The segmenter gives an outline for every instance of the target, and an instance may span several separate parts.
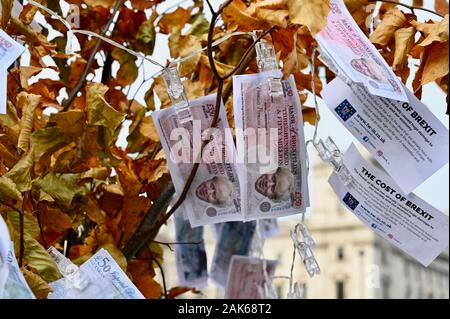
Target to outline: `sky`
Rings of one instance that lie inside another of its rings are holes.
[[[449,206],[449,164],[446,165],[426,181],[414,191],[417,195],[440,210],[448,214]],[[359,144],[353,136],[346,130],[329,110],[320,98],[318,99],[321,119],[318,131],[318,137],[325,140],[328,136],[332,137],[341,150],[345,151],[351,143]],[[445,113],[445,94],[435,84],[425,85],[424,89],[422,102],[426,104],[439,120],[448,128],[449,126],[449,118]],[[158,34],[154,54],[150,57],[161,64],[165,64],[166,60],[170,55],[166,35]],[[143,70],[140,70],[137,84],[144,78],[148,79],[152,75],[160,71],[160,68],[146,61],[145,61]],[[159,6],[158,11],[160,13],[169,9],[169,12],[174,10],[181,1],[179,0],[166,0]],[[137,100],[144,104],[144,94],[151,85],[151,81],[147,81],[139,90],[136,95]],[[128,131],[129,122],[127,122],[119,137],[118,145],[126,147],[126,138]],[[416,11],[421,22],[431,18],[437,18],[433,15],[425,12]],[[313,136],[314,129],[311,125],[305,124],[305,135],[307,140]],[[434,0],[424,0],[425,6],[433,10]],[[216,9],[223,1],[217,0],[212,0],[211,2]],[[55,71],[53,75],[51,72],[41,76],[49,76],[53,78],[58,77]],[[191,1],[185,1],[181,5],[187,8],[191,3]],[[311,147],[309,147],[310,158],[317,158],[310,155],[316,151]],[[100,72],[93,78],[87,78],[90,80],[95,80],[100,78]],[[307,106],[314,106],[310,98],[306,103]],[[205,10],[208,19],[210,14],[206,5]],[[130,93],[135,93],[137,87],[132,87]],[[411,0],[402,2],[411,4]],[[117,72],[117,65],[112,69]],[[101,59],[99,63],[101,66]]]

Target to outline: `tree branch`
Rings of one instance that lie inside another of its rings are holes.
[[[86,80],[86,78],[95,59],[96,54],[100,48],[101,44],[102,44],[102,40],[98,38],[95,45],[93,50],[86,64],[82,74],[77,84],[74,88],[70,93],[68,99],[63,102],[63,112],[68,110],[71,104],[83,86]],[[113,22],[116,14],[126,0],[117,0],[115,5],[111,16],[107,23],[102,30],[101,35],[104,36]]]

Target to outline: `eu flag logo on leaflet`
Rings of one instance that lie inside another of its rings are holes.
[[[348,193],[344,196],[343,201],[350,209],[355,210],[359,204],[359,201],[355,198],[349,193]]]
[[[356,113],[356,109],[351,105],[347,99],[344,100],[344,101],[335,108],[336,113],[340,116],[343,121],[345,122],[350,118]]]

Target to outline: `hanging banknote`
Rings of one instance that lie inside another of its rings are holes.
[[[326,27],[315,36],[323,52],[333,65],[343,76],[355,83],[361,83],[366,86],[370,93],[379,96],[402,101],[407,102],[408,98],[401,82],[375,47],[361,30],[347,9],[343,0],[330,0],[330,11],[328,18]]]
[[[182,213],[179,210],[174,216],[176,237],[175,253],[179,282],[180,286],[185,287],[204,288],[207,284],[208,277],[207,268],[207,258],[203,236],[204,229],[201,227],[192,228],[188,220],[185,219]]]
[[[271,78],[281,76],[280,71],[268,71],[256,74],[235,76],[233,79],[234,95],[233,99],[236,134],[237,153],[240,173],[242,208],[245,220],[253,220],[287,216],[304,212],[309,203],[307,180],[306,151],[301,106],[294,79],[292,75],[287,81],[282,81],[282,94],[278,96],[271,95]]]
[[[188,217],[192,227],[222,222],[242,220],[239,181],[235,164],[235,149],[223,104],[219,116],[219,121],[215,129],[208,130],[213,119],[216,100],[216,95],[210,95],[189,102],[189,109],[194,119],[180,127],[174,107],[163,109],[152,114],[167,159],[170,172],[177,194],[182,192],[193,166],[193,162],[199,158],[201,147],[202,138],[208,142],[203,151],[198,171],[186,199],[183,203],[182,208]]]
[[[244,256],[238,256],[236,255],[232,257],[230,265],[225,296],[226,299],[260,299],[264,297],[260,294],[267,276],[270,278],[275,273],[276,261],[270,260],[263,261],[263,260],[257,258]],[[264,272],[264,263],[266,268],[265,273]]]
[[[109,253],[105,249],[101,249],[87,261],[81,265],[79,269],[88,280],[88,284],[76,289],[74,283],[68,282],[71,278],[63,278],[49,284],[54,291],[48,295],[48,299],[144,299],[144,297],[131,281]]]
[[[251,222],[231,222],[225,223],[221,226],[220,231],[219,238],[217,242],[211,267],[210,275],[212,280],[221,287],[225,287],[226,283],[231,259],[233,255],[239,255],[244,256],[249,255],[256,227],[256,221]]]

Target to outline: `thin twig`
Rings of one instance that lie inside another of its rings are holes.
[[[74,88],[70,93],[68,99],[64,101],[63,106],[63,111],[67,111],[73,101],[76,97],[79,91],[80,91],[86,80],[86,78],[95,59],[96,54],[100,48],[102,43],[101,39],[96,39],[96,43],[90,56],[85,66],[82,74],[77,84]],[[104,27],[101,33],[102,37],[106,34],[114,20],[116,14],[125,1],[126,0],[117,0],[114,8],[110,18],[107,23]]]
[[[162,279],[163,283],[163,287],[165,299],[168,299],[168,294],[166,282],[165,278],[165,274],[161,264],[160,263],[154,256],[151,250],[147,247],[148,250],[151,256],[151,259],[156,262],[161,272]]]
[[[409,5],[399,2],[392,1],[388,0],[369,0],[370,3],[381,2],[386,3],[393,4],[405,7],[409,9],[414,13],[414,10],[420,10],[434,14],[442,18],[444,18],[444,16],[432,10],[426,8],[413,6]]]

